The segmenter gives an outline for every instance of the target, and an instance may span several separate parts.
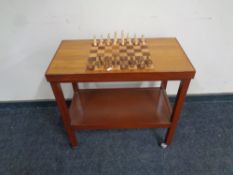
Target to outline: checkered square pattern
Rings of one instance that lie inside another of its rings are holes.
[[[119,45],[112,45],[106,46],[108,45],[96,46],[91,46],[89,54],[87,69],[90,70],[95,70],[99,71],[102,70],[123,70],[127,69],[131,70],[135,70],[139,68],[142,69],[144,65],[137,66],[138,62],[138,60],[144,60],[148,59],[150,57],[150,53],[149,49],[147,45],[143,45],[140,43],[137,45],[123,45],[125,46]],[[132,65],[135,61],[137,64],[133,66]],[[148,67],[146,68],[152,68],[153,66]],[[104,60],[108,60],[107,62]]]

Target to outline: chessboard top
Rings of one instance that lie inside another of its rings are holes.
[[[147,38],[146,41],[150,51],[152,62],[153,60],[154,65],[153,69],[145,70],[134,70],[110,71],[102,71],[98,72],[94,71],[87,71],[86,67],[92,42],[92,40],[63,40],[60,45],[46,72],[46,76],[49,81],[56,81],[57,76],[63,79],[61,80],[68,81],[69,78],[78,79],[80,78],[80,81],[84,81],[87,76],[93,77],[93,74],[97,75],[101,75],[110,74],[114,76],[114,74],[130,75],[135,74],[135,75],[152,73],[150,74],[153,75],[159,74],[160,76],[167,75],[172,79],[183,78],[193,78],[195,74],[195,69],[186,55],[176,38]]]

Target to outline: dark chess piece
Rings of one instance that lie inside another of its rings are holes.
[[[112,58],[111,60],[111,57],[107,56],[104,58],[104,62],[111,62]]]
[[[129,64],[130,67],[134,67],[136,64],[136,62],[134,58],[132,57],[130,57]]]
[[[95,64],[95,65],[97,68],[101,68],[104,64],[103,59],[102,61],[102,57],[99,56],[96,61]]]
[[[146,62],[142,61],[138,64],[138,68],[140,69],[144,69],[145,67],[145,63]]]
[[[120,57],[120,60],[123,61],[127,61],[128,59],[128,57],[127,56],[124,56]]]
[[[94,70],[95,66],[94,61],[92,60],[88,60],[87,67],[88,70]]]
[[[87,68],[87,69],[92,71],[93,69],[94,71],[94,64],[92,63],[88,63]]]
[[[112,68],[112,61],[111,57],[105,57],[104,60],[104,67],[106,70],[110,70],[108,69]]]
[[[96,61],[96,57],[89,57],[88,60],[88,62],[92,62],[92,63]]]
[[[122,70],[126,70],[128,67],[127,61],[122,61],[120,64],[121,71]]]
[[[96,61],[95,64],[96,67],[99,68],[102,66],[100,61]]]
[[[90,70],[94,70],[96,58],[94,57],[90,57],[88,58],[87,69]]]
[[[136,56],[135,59],[137,63],[138,64],[139,64],[144,60],[142,56]]]
[[[120,62],[118,58],[116,57],[114,57],[112,63],[115,67],[116,66],[120,64]]]
[[[151,66],[152,64],[152,59],[151,61],[150,57],[147,57],[145,61],[146,66]]]
[[[104,64],[104,63],[103,59],[100,55],[98,59],[100,66],[103,66]]]

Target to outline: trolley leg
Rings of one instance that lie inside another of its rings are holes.
[[[167,80],[163,80],[161,83],[161,88],[162,88],[166,89],[167,87],[167,83],[168,81]]]
[[[165,143],[161,143],[161,147],[164,148],[168,147],[166,146],[170,144],[171,144],[177,125],[180,115],[184,102],[189,85],[190,81],[190,79],[186,79],[181,81],[177,95],[175,103],[171,117],[171,125],[167,132],[165,140]]]
[[[70,118],[66,103],[64,97],[60,83],[54,82],[52,82],[50,83],[55,97],[56,99],[57,104],[60,111],[60,112],[64,125],[66,131],[71,145],[73,148],[77,147],[77,140],[76,138],[74,129],[71,127],[70,122]]]
[[[78,85],[77,82],[72,82],[73,91],[76,92],[77,92],[79,88],[78,89]]]

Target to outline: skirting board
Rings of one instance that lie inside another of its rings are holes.
[[[56,106],[56,104],[55,100],[29,100],[27,101],[11,101],[3,102],[5,101],[0,102],[0,108],[13,107],[41,107]],[[187,95],[186,98],[185,103],[196,102],[205,102],[224,101],[233,101],[233,94],[202,94],[200,95]],[[175,96],[168,96],[172,103],[173,102],[175,101]],[[71,101],[71,99],[67,99],[67,103],[68,105]]]

